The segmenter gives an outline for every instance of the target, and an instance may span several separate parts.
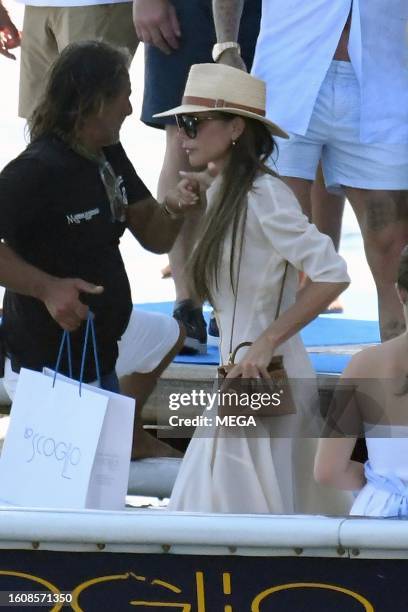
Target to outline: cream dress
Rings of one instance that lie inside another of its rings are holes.
[[[170,500],[169,509],[186,511],[246,513],[317,513],[348,514],[351,503],[351,494],[321,487],[313,480],[313,465],[317,439],[295,436],[311,419],[311,407],[316,398],[315,374],[300,337],[296,334],[276,351],[283,355],[286,369],[292,380],[291,384],[297,407],[297,415],[258,420],[256,438],[249,435],[246,427],[233,428],[214,425],[210,428],[198,428],[185,454]],[[248,207],[241,263],[232,347],[243,341],[254,341],[271,323],[274,318],[286,260],[289,264],[281,308],[281,313],[294,303],[298,282],[298,271],[302,270],[315,282],[340,282],[349,280],[344,260],[336,254],[331,240],[318,232],[314,225],[309,224],[291,190],[279,179],[269,175],[263,175],[257,178],[248,196]],[[217,321],[220,327],[222,364],[228,362],[234,299],[229,280],[229,258],[231,234],[226,240],[219,276],[219,287],[215,296]],[[217,178],[208,193],[209,206],[219,184]],[[290,438],[278,434],[282,430],[291,432]],[[308,379],[307,385],[301,379]]]

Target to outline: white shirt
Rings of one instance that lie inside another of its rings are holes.
[[[318,231],[315,225],[309,223],[292,191],[278,178],[266,174],[257,177],[248,195],[248,208],[238,285],[236,310],[231,343],[232,318],[234,310],[235,296],[230,285],[230,254],[232,235],[232,226],[227,234],[220,263],[218,285],[214,291],[215,309],[221,332],[220,350],[223,364],[228,362],[230,341],[233,348],[242,341],[254,340],[265,331],[275,317],[286,261],[290,263],[283,292],[281,311],[285,311],[295,302],[298,283],[299,271],[304,271],[313,282],[350,282],[345,262],[336,252],[331,239]],[[295,335],[278,349],[286,356],[285,368],[295,377],[305,377],[311,368],[299,335]],[[218,176],[207,193],[208,205],[211,206],[221,181]],[[240,248],[238,243],[235,255],[238,261]]]
[[[254,60],[253,73],[267,82],[267,114],[287,131],[302,135],[306,133],[318,93],[334,54],[351,9],[352,17],[349,41],[349,56],[361,89],[360,137],[362,142],[397,143],[408,143],[408,45],[406,28],[408,23],[408,0],[263,0],[261,27]]]

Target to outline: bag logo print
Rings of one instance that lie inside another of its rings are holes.
[[[32,428],[27,427],[24,432],[24,438],[31,441],[31,457],[27,459],[27,463],[31,462],[40,455],[47,459],[54,459],[57,461],[63,461],[62,466],[61,477],[68,479],[73,478],[68,473],[70,466],[75,467],[80,463],[81,457],[81,452],[79,448],[63,441],[56,442],[54,438],[39,434],[34,432]]]

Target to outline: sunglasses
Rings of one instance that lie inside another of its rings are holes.
[[[197,116],[181,114],[182,115],[176,115],[176,121],[179,131],[184,130],[184,131],[188,138],[193,139],[197,138],[198,128],[199,124],[204,122],[210,120],[216,119],[218,117],[210,116]]]
[[[116,175],[110,163],[106,159],[104,163],[99,165],[99,173],[109,200],[111,210],[112,220],[113,222],[118,221],[123,223],[126,219],[126,211],[128,204],[126,195],[122,188],[123,186],[123,178]]]

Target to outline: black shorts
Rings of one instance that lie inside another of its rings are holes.
[[[182,34],[179,49],[167,55],[152,45],[145,45],[145,81],[143,102],[141,118],[144,123],[156,127],[162,128],[167,124],[174,124],[176,120],[172,117],[153,118],[154,114],[163,112],[180,104],[188,74],[191,65],[199,63],[212,63],[212,46],[216,43],[216,38],[212,10],[212,0],[170,0],[176,9]],[[256,42],[259,32],[262,0],[246,0],[242,17],[239,38],[242,56],[249,71],[252,65]]]

